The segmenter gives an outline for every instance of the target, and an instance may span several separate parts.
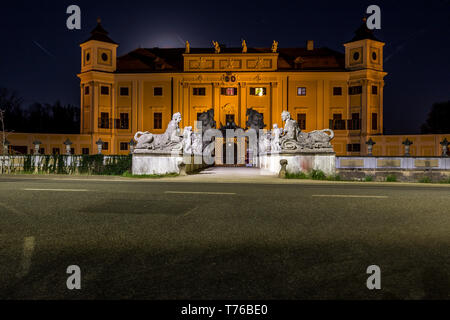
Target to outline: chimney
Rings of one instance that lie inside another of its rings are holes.
[[[308,40],[307,43],[307,50],[310,51],[314,50],[314,41],[312,40]]]

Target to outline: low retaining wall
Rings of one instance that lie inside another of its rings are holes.
[[[150,175],[183,174],[197,171],[207,167],[207,166],[203,161],[201,156],[198,157],[189,155],[178,155],[150,153],[133,153],[132,169],[133,175]]]
[[[308,153],[303,154],[297,153],[294,154],[284,153],[278,154],[268,154],[259,156],[259,167],[266,172],[273,174],[279,174],[281,167],[280,160],[287,160],[288,162],[286,169],[287,172],[293,174],[302,173],[308,173],[314,170],[320,170],[329,175],[334,175],[336,170],[335,163],[336,155],[333,153],[312,154]]]
[[[404,170],[450,170],[450,157],[336,157],[336,169],[393,169]]]
[[[378,169],[338,169],[337,173],[342,180],[347,180],[364,181],[368,179],[381,182],[391,179],[402,182],[441,182],[450,180],[450,170],[406,170]]]
[[[359,180],[372,179],[375,181],[383,181],[392,180],[408,182],[415,182],[419,181],[428,182],[438,182],[450,180],[450,157],[404,157],[336,157],[336,164],[337,172],[342,179],[347,180]]]
[[[114,156],[92,155],[31,155],[17,156],[7,155],[5,156],[0,156],[0,173],[12,174],[21,173],[36,173],[59,174],[122,174],[131,170],[131,156]]]

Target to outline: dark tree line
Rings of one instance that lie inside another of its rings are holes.
[[[450,101],[443,102],[433,103],[431,110],[428,115],[427,119],[421,128],[421,132],[425,134],[446,134],[450,133]]]
[[[23,107],[23,99],[19,97],[16,93],[4,88],[0,88],[0,109],[4,111],[5,127],[6,131],[22,132],[27,133],[60,133],[75,134],[80,133],[80,108],[72,105],[62,105],[59,100],[53,104],[48,104],[34,103],[27,107]]]

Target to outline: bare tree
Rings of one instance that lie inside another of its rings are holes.
[[[5,125],[5,110],[1,109],[0,110],[0,114],[1,144],[2,145],[1,152],[2,156],[1,159],[1,165],[2,163],[1,169],[1,173],[4,173],[6,168],[5,168],[8,152],[6,145],[7,139],[7,137],[12,133],[10,132],[6,132]]]
[[[5,123],[5,110],[0,109],[0,121],[2,137],[2,149],[1,151],[4,156],[5,151],[5,147],[7,135],[6,136],[5,126],[4,121]]]
[[[2,138],[1,136],[2,142],[1,155],[2,153],[1,162],[1,173],[4,173],[5,171],[5,166],[6,162],[5,151],[6,137],[7,137],[5,129],[4,121],[5,117],[5,111],[1,109],[0,110],[0,119]]]

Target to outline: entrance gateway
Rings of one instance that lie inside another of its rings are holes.
[[[135,136],[137,144],[133,153],[133,174],[139,175],[164,174],[176,173],[181,175],[201,169],[211,165],[252,165],[276,175],[282,171],[292,173],[309,172],[313,170],[322,170],[326,175],[335,174],[335,155],[331,142],[334,137],[334,132],[329,129],[314,131],[307,133],[301,131],[296,120],[292,119],[290,113],[285,110],[282,114],[282,119],[285,124],[284,128],[279,128],[275,125],[272,131],[263,130],[265,126],[262,115],[253,109],[247,109],[247,127],[245,131],[237,126],[233,121],[229,122],[219,130],[215,129],[214,110],[207,111],[199,116],[195,130],[191,127],[186,127],[182,130],[179,126],[183,116],[179,113],[175,114],[165,133],[158,135],[147,132],[138,132]]]
[[[253,167],[257,165],[251,161],[250,156],[252,152],[248,137],[237,134],[238,129],[242,134],[245,130],[237,126],[233,117],[228,120],[225,126],[221,125],[220,131],[222,134],[222,138],[218,137],[215,141],[215,166],[234,167]]]

